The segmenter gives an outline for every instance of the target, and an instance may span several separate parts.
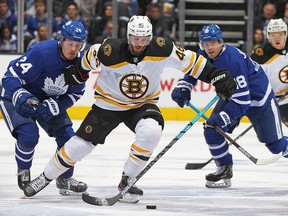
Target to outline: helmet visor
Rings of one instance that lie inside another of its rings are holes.
[[[78,51],[82,48],[83,44],[82,42],[77,42],[69,39],[65,39],[62,43],[63,47],[67,49],[73,49],[78,50]]]
[[[221,47],[223,44],[223,42],[218,40],[211,40],[213,41],[208,41],[200,42],[199,45],[201,50],[215,49]]]
[[[130,35],[129,37],[129,41],[128,41],[130,45],[135,46],[140,46],[144,47],[144,46],[148,45],[148,44],[150,41],[150,36],[138,36]]]

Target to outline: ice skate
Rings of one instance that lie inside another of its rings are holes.
[[[41,173],[40,176],[39,176],[26,185],[26,186],[23,191],[24,191],[24,194],[28,197],[34,196],[36,194],[46,187],[52,180],[47,179],[44,174],[45,173]]]
[[[24,190],[25,186],[29,183],[31,178],[30,175],[30,169],[19,169],[19,167],[17,173],[18,185],[21,190]]]
[[[227,188],[231,186],[231,179],[233,176],[232,168],[233,164],[230,164],[226,166],[218,166],[215,172],[209,174],[205,177],[207,181],[205,186],[209,188]]]
[[[138,203],[140,199],[140,198],[143,194],[143,191],[136,186],[134,185],[123,195],[122,199],[118,200],[121,202],[130,203]],[[131,182],[132,178],[129,177],[124,174],[123,173],[122,178],[118,186],[119,191],[121,191]]]
[[[59,187],[59,193],[62,195],[67,196],[82,195],[82,193],[86,192],[86,191],[88,187],[86,183],[78,181],[75,179],[71,177],[67,179],[64,178],[60,176],[56,179],[56,185],[58,189]]]

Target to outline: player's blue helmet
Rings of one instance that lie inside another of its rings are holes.
[[[203,27],[200,33],[200,39],[199,37],[200,42],[210,41],[217,40],[221,41],[222,39],[222,32],[218,25],[212,24],[211,24]]]
[[[79,42],[85,42],[87,38],[87,34],[84,25],[79,21],[68,20],[62,27],[61,32],[62,36],[62,40],[66,38],[67,38],[74,41]]]

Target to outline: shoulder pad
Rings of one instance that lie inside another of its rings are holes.
[[[168,57],[171,53],[173,49],[173,42],[169,39],[162,37],[153,37],[153,38],[150,43],[150,44],[147,48],[146,56],[155,56]]]
[[[105,65],[105,66],[109,66],[117,64],[122,62],[125,61],[125,56],[126,56],[124,47],[125,45],[126,39],[111,38],[107,38],[100,47],[98,51],[98,57],[101,63]]]
[[[260,64],[263,64],[273,57],[277,53],[269,43],[267,43],[255,49],[252,54],[251,57],[253,60]]]

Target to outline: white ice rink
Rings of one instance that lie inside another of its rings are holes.
[[[34,197],[26,200],[17,185],[16,174],[16,163],[14,157],[14,145],[15,141],[10,135],[2,119],[0,121],[0,216],[7,216],[45,216],[49,215],[54,216],[62,215],[69,216],[95,215],[104,216],[120,215],[129,216],[212,216],[271,216],[288,215],[288,161],[283,158],[273,164],[264,166],[257,166],[250,161],[238,150],[233,145],[229,148],[234,157],[234,176],[232,180],[232,187],[227,189],[211,189],[205,188],[205,174],[215,171],[215,165],[211,163],[201,170],[185,170],[184,168],[187,162],[205,162],[211,157],[209,153],[202,134],[202,123],[196,123],[137,183],[137,186],[144,190],[144,195],[138,204],[131,204],[117,203],[113,206],[95,206],[84,203],[80,197],[64,197],[59,194],[54,181],[46,188]],[[134,140],[134,134],[121,125],[110,134],[106,141],[105,145],[96,147],[92,153],[76,165],[74,177],[85,182],[89,185],[88,191],[91,195],[101,197],[111,197],[118,193],[117,188],[120,178],[123,165],[129,153],[130,145]],[[56,147],[54,140],[50,138],[41,130],[41,137],[34,156],[33,166],[31,170],[33,179],[42,172],[44,166],[52,156]],[[247,135],[241,138],[238,142],[244,149],[257,158],[267,158],[272,156],[264,146],[258,142],[253,129]],[[159,145],[154,152],[154,157],[185,127],[188,122],[167,122]],[[231,136],[234,138],[249,126],[242,123]],[[145,205],[157,205],[157,210],[147,210]],[[75,121],[74,128],[78,128],[80,121]],[[288,130],[284,127],[284,131],[288,136]]]

